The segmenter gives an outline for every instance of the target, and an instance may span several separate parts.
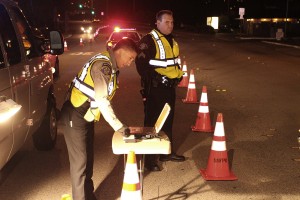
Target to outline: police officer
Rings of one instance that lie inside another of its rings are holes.
[[[176,88],[179,82],[181,81],[183,73],[180,69],[178,62],[179,51],[179,47],[172,34],[173,28],[173,13],[169,10],[160,10],[156,16],[156,22],[157,28],[152,30],[152,31],[143,37],[139,43],[140,52],[136,60],[137,71],[141,77],[142,87],[141,93],[144,101],[144,109],[145,115],[144,122],[144,126],[154,126],[155,123],[165,103],[169,103],[171,107],[171,111],[162,129],[169,137],[171,144],[172,153],[169,155],[160,155],[159,161],[175,161],[180,162],[185,160],[185,157],[177,155],[174,151],[172,132],[173,121],[174,117],[176,93]],[[145,160],[145,167],[151,171],[161,171],[157,163],[157,155],[146,155]]]
[[[64,130],[63,130],[69,156],[70,166],[70,170],[72,185],[72,192],[73,200],[95,200],[94,189],[92,178],[93,172],[94,153],[93,149],[94,133],[94,122],[99,120],[101,114],[114,130],[120,132],[123,136],[127,136],[131,133],[129,129],[125,124],[121,123],[114,113],[110,101],[113,97],[117,88],[117,78],[119,73],[119,69],[130,65],[136,58],[138,49],[134,41],[130,39],[122,39],[117,43],[113,49],[94,56],[85,64],[81,70],[73,80],[69,89],[66,101],[62,107],[61,116]]]

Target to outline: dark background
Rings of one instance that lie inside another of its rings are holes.
[[[205,25],[207,16],[227,16],[233,23],[239,16],[239,7],[245,7],[245,18],[279,17],[300,18],[300,0],[199,0],[195,1],[191,0],[184,1],[180,0],[42,0],[16,0],[33,26],[42,26],[57,27],[58,22],[72,19],[83,20],[99,19],[103,21],[112,19],[125,20],[130,20],[148,23],[153,23],[155,18],[155,14],[158,10],[165,9],[170,9],[174,12],[175,26],[182,23],[192,25]],[[91,14],[92,9],[95,13]],[[83,7],[79,7],[80,3]]]

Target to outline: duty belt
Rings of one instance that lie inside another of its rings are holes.
[[[172,79],[171,79],[166,76],[160,75],[161,74],[156,74],[152,79],[152,86],[155,87],[160,87],[160,86],[172,88],[176,87],[179,83],[179,79],[176,78]]]

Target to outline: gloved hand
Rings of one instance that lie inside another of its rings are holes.
[[[129,126],[123,125],[123,127],[122,127],[118,130],[116,130],[122,134],[122,136],[129,137],[130,135],[130,129],[127,127]]]

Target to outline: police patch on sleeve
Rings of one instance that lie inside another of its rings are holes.
[[[111,67],[108,63],[104,62],[102,66],[101,71],[104,75],[111,75],[112,72]]]
[[[146,43],[141,43],[139,47],[141,50],[147,49],[148,47]]]

